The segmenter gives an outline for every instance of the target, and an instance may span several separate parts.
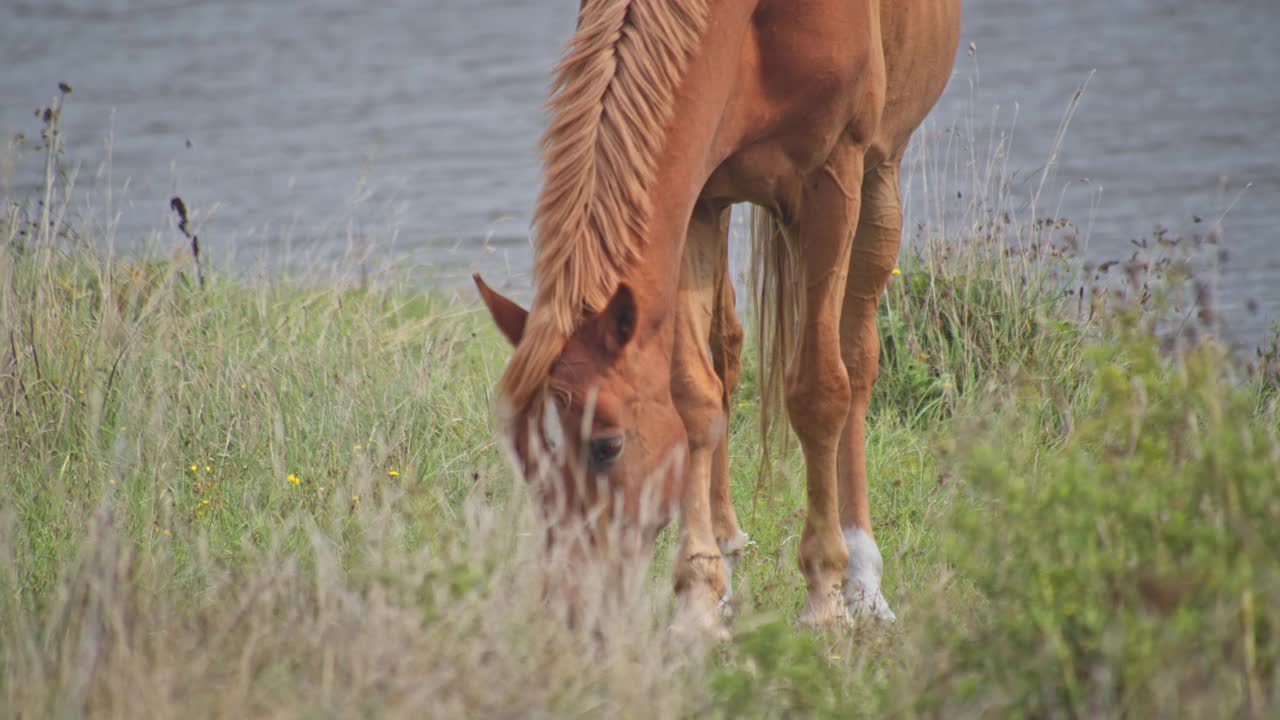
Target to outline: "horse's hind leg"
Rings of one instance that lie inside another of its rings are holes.
[[[730,210],[726,208],[719,219],[718,231],[722,239],[711,331],[710,348],[714,368],[723,385],[722,403],[725,425],[712,460],[710,499],[712,527],[725,564],[726,596],[732,592],[732,575],[749,538],[739,528],[730,490],[728,422],[732,411],[732,398],[740,379],[743,328],[736,312],[736,297],[729,273],[727,236]]]
[[[899,159],[890,159],[866,174],[862,186],[862,205],[852,249],[840,323],[841,356],[848,374],[851,393],[849,412],[840,441],[839,458],[839,515],[849,555],[844,592],[851,612],[892,620],[894,615],[881,593],[882,558],[872,533],[868,500],[865,449],[865,421],[872,388],[878,374],[879,340],[876,325],[876,312],[879,300],[897,262],[902,226],[902,214],[899,191]]]
[[[677,302],[671,381],[672,397],[686,429],[689,453],[681,505],[679,550],[674,563],[674,582],[679,605],[677,627],[683,630],[714,629],[720,627],[717,607],[727,592],[727,576],[712,517],[713,459],[723,442],[726,425],[724,384],[709,353],[718,300],[721,258],[725,255],[727,211],[701,204],[694,212],[683,256]]]

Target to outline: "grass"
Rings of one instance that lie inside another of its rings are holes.
[[[798,452],[785,453],[760,485],[755,359],[751,356],[731,427],[733,488],[742,523],[755,541],[738,570],[733,641],[713,647],[669,637],[671,532],[662,537],[652,569],[637,569],[632,592],[570,629],[543,603],[541,546],[526,496],[490,439],[490,393],[508,351],[476,303],[389,282],[364,285],[251,284],[205,266],[203,288],[190,258],[127,260],[100,253],[93,239],[71,234],[68,173],[58,169],[56,111],[44,136],[49,172],[45,196],[34,204],[8,200],[0,234],[0,716],[443,717],[720,717],[1260,715],[1273,714],[1280,677],[1279,446],[1273,359],[1253,375],[1201,333],[1194,337],[1164,319],[1195,297],[1177,263],[1153,263],[1116,285],[1091,279],[1071,260],[1062,223],[1001,221],[1011,202],[1004,190],[979,194],[957,229],[917,233],[881,308],[882,370],[868,426],[872,501],[898,625],[811,634],[792,628],[803,596],[795,556],[804,503]]]

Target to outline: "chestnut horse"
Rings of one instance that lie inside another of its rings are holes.
[[[855,615],[894,617],[880,591],[882,560],[871,530],[864,451],[865,415],[878,367],[877,304],[898,255],[902,222],[898,173],[905,146],[949,80],[959,34],[959,0],[807,0],[586,0],[556,76],[543,148],[543,183],[535,210],[535,295],[528,313],[475,279],[494,321],[516,348],[497,390],[501,430],[525,475],[552,475],[538,483],[543,501],[570,517],[620,521],[649,537],[679,505],[681,531],[674,573],[682,623],[718,628],[717,610],[746,539],[737,523],[728,485],[727,423],[743,339],[727,274],[728,208],[739,201],[757,205],[763,217],[754,234],[766,284],[775,290],[759,308],[772,318],[770,356],[784,364],[781,396],[806,461],[807,513],[798,553],[808,595],[799,622],[817,626],[843,624]],[[654,498],[656,515],[644,513],[645,497]]]

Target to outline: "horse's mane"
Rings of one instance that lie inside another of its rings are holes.
[[[543,154],[542,186],[535,210],[534,300],[523,337],[500,383],[499,393],[512,410],[525,406],[545,381],[550,368],[585,312],[603,309],[621,278],[636,265],[646,241],[650,212],[648,190],[654,176],[663,138],[672,116],[676,89],[707,23],[707,0],[587,0],[580,11],[577,28],[557,69],[548,106],[551,120],[541,142]]]

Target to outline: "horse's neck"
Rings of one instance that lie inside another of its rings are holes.
[[[666,133],[654,181],[648,190],[651,198],[650,234],[643,259],[627,280],[639,296],[643,315],[648,314],[654,325],[667,324],[678,287],[681,261],[690,219],[703,187],[713,171],[736,148],[736,139],[721,137],[722,123],[730,98],[742,48],[756,0],[715,3],[709,29],[686,70],[676,97],[675,111]]]

